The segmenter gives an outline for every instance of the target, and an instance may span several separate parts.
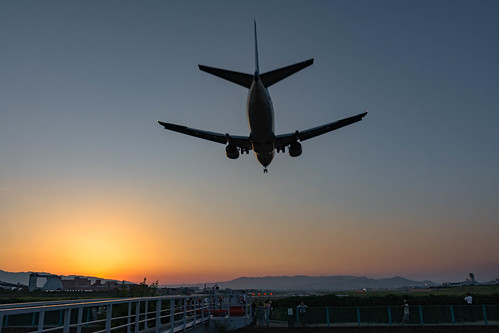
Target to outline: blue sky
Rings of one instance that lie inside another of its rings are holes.
[[[11,271],[46,270],[62,274],[98,274],[141,281],[143,276],[166,282],[209,282],[245,276],[309,274],[313,275],[351,274],[375,277],[397,275],[438,281],[463,279],[472,270],[479,281],[499,277],[498,212],[499,183],[498,114],[499,4],[495,1],[262,1],[248,2],[216,1],[105,1],[1,1],[0,6],[0,153],[2,157],[0,171],[0,250],[13,254],[0,260],[0,268]],[[160,120],[233,135],[248,135],[245,108],[247,90],[198,70],[198,64],[250,73],[254,71],[253,20],[257,20],[260,68],[264,72],[314,57],[314,65],[271,87],[277,134],[301,130],[370,110],[364,121],[303,143],[303,156],[276,155],[266,176],[252,154],[228,161],[223,146],[164,130],[156,121]],[[59,240],[76,234],[86,236],[69,244]],[[107,253],[99,264],[93,261]]]

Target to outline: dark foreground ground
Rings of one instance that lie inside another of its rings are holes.
[[[471,325],[452,325],[446,326],[438,325],[426,325],[424,326],[380,326],[358,327],[302,327],[264,327],[250,326],[234,331],[236,333],[320,333],[358,333],[356,332],[369,333],[395,332],[410,333],[479,333],[484,332],[486,333],[499,332],[499,326]]]

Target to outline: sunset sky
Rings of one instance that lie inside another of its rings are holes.
[[[0,1],[0,269],[13,272],[29,271],[86,275],[140,282],[145,277],[161,284],[219,282],[243,276],[296,275],[356,275],[377,278],[398,275],[418,280],[461,281],[472,271],[479,282],[499,278],[499,1],[18,1]],[[277,154],[266,175],[252,153],[231,161],[225,157],[225,146],[164,130],[157,120],[234,135],[248,135],[245,107],[248,90],[198,70],[198,63],[248,73],[254,72],[253,19],[257,21],[260,70],[264,72],[315,57],[315,64],[269,88],[274,104],[277,134],[302,130],[370,110],[362,122],[304,142],[302,157]]]

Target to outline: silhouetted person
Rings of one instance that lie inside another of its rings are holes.
[[[240,303],[244,305],[246,305],[247,301],[247,297],[245,292],[244,290],[240,296]]]
[[[409,310],[409,305],[407,301],[408,300],[404,300],[404,304],[402,305],[404,314],[402,321],[402,324],[408,324],[409,322],[410,313]]]
[[[470,293],[467,293],[464,299],[469,309],[469,316],[471,321],[475,321],[475,318],[473,310],[473,299]]]
[[[264,306],[265,308],[265,320],[268,327],[269,324],[270,317],[272,306],[271,308],[272,301],[269,300]]]
[[[259,326],[263,326],[265,322],[265,308],[263,304],[259,304],[257,310],[257,316],[256,314],[257,320],[257,325]]]
[[[305,326],[307,317],[307,305],[304,304],[304,302],[301,302],[300,305],[297,306],[297,311],[299,315],[299,321],[302,326]]]
[[[219,296],[218,302],[220,310],[221,309],[222,309],[223,304],[224,300],[223,296]]]
[[[258,324],[257,321],[257,306],[256,302],[253,301],[251,304],[251,312],[253,319],[252,317],[253,321],[252,324]]]

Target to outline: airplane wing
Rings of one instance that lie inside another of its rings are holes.
[[[294,133],[290,133],[276,136],[275,144],[276,148],[282,148],[294,142],[298,141],[303,141],[332,131],[354,123],[359,121],[368,114],[367,110],[366,112],[350,117],[316,127],[308,129],[304,131],[297,131]]]
[[[196,129],[180,125],[158,121],[158,123],[164,127],[165,129],[196,137],[215,142],[223,144],[227,144],[227,143],[235,145],[244,150],[247,151],[252,149],[249,139],[249,137],[241,136],[234,136],[232,135],[213,132]]]

